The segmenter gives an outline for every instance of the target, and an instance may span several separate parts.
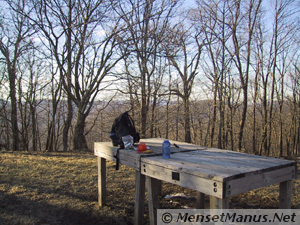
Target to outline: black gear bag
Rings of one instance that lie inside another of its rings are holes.
[[[133,138],[134,143],[135,143],[139,142],[140,138],[139,134],[136,130],[134,123],[134,122],[128,113],[128,111],[121,114],[114,120],[111,130],[110,134],[110,138],[112,139],[113,146],[120,146],[121,149],[125,148],[124,147],[124,145],[122,141],[122,137],[129,135],[131,135]]]
[[[114,156],[116,159],[116,170],[120,169],[119,168],[119,150],[124,148],[124,144],[122,140],[122,137],[129,135],[133,136],[133,142],[135,143],[139,142],[140,138],[138,131],[137,133],[135,127],[134,122],[130,116],[129,117],[128,111],[126,112],[121,114],[115,119],[111,129],[110,137],[112,140],[113,146],[120,146],[120,147],[117,151],[116,155]]]

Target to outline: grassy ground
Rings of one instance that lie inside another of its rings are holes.
[[[96,158],[91,154],[65,153],[22,153],[0,152],[0,225],[17,224],[27,225],[32,224],[53,224],[57,225],[61,224],[65,225],[70,224],[107,224],[132,224],[134,208],[134,184],[135,174],[133,170],[125,166],[121,166],[119,171],[115,171],[115,163],[107,162],[107,195],[108,205],[102,208],[98,208],[97,201],[97,171]],[[278,205],[278,185],[260,189],[244,194],[233,197],[230,204],[230,208],[276,208]],[[195,208],[195,192],[191,190],[182,188],[171,184],[163,183],[163,187],[162,196],[182,193],[189,198],[179,198],[165,199],[161,196],[160,203],[161,208],[180,208],[184,207]],[[300,178],[293,181],[294,191],[292,198],[292,208],[300,208]],[[148,221],[147,211],[147,199],[146,197],[145,208],[145,221]]]

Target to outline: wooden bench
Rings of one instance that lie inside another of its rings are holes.
[[[291,161],[274,158],[257,156],[243,153],[213,148],[206,148],[199,146],[181,142],[169,141],[177,144],[179,148],[171,147],[171,159],[162,159],[161,152],[163,139],[145,139],[140,142],[145,142],[154,152],[150,154],[140,154],[133,150],[120,150],[119,155],[120,163],[136,170],[135,199],[134,224],[143,224],[144,205],[145,195],[145,180],[147,180],[148,199],[150,224],[156,224],[156,211],[158,207],[158,197],[160,181],[165,181],[198,191],[198,208],[203,207],[203,199],[205,194],[210,196],[210,209],[224,209],[229,207],[229,197],[258,188],[280,183],[280,191],[279,208],[291,208],[291,203],[292,185],[291,180],[295,178],[296,174],[296,163]],[[98,188],[99,206],[106,205],[106,160],[115,161],[115,156],[118,148],[112,146],[110,142],[95,142],[94,149],[95,154],[98,158]]]

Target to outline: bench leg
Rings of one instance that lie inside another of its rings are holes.
[[[290,179],[289,181],[281,182],[279,186],[280,190],[279,191],[279,209],[291,209],[291,205],[292,187],[292,182]]]
[[[158,196],[162,196],[162,181],[161,180],[157,180],[157,184],[158,194],[157,192]]]
[[[200,192],[197,192],[196,199],[196,208],[199,209],[205,209],[205,194]]]
[[[136,171],[135,196],[134,218],[134,225],[139,225],[143,224],[144,210],[145,191],[145,176],[143,175],[138,171]]]
[[[100,207],[106,205],[106,160],[105,158],[97,157],[98,169],[98,203]]]
[[[221,209],[229,209],[229,200],[228,198],[222,199],[212,196],[210,196],[210,215],[216,215],[216,210],[218,210],[217,216],[218,215],[224,211]],[[230,223],[219,221],[213,224],[220,225],[227,225]]]
[[[146,176],[147,181],[147,185],[148,199],[149,215],[150,225],[156,225],[157,221],[157,216],[158,200],[158,196],[160,188],[161,181],[151,177]]]
[[[210,208],[213,209],[229,209],[229,200],[228,198],[222,199],[212,196],[210,196]]]

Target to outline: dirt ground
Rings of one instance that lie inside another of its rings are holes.
[[[112,161],[107,163],[107,206],[99,208],[97,202],[97,169],[96,158],[93,154],[67,153],[34,153],[20,152],[16,153],[8,152],[0,152],[0,225],[18,224],[22,225],[37,224],[61,225],[74,224],[86,225],[93,224],[117,224],[115,225],[132,224],[134,211],[134,186],[135,172],[131,169],[121,165],[119,171],[115,171],[115,165]],[[232,197],[230,203],[230,208],[278,208],[278,185],[268,187],[252,191],[247,193]],[[162,195],[160,198],[160,208],[170,209],[187,208],[195,208],[196,198],[195,200],[196,192],[191,190],[167,183],[163,183]],[[300,209],[300,180],[298,174],[298,179],[293,181],[293,185],[292,208]],[[144,223],[148,225],[147,193],[146,193]],[[209,201],[207,197],[206,202],[209,209]]]

